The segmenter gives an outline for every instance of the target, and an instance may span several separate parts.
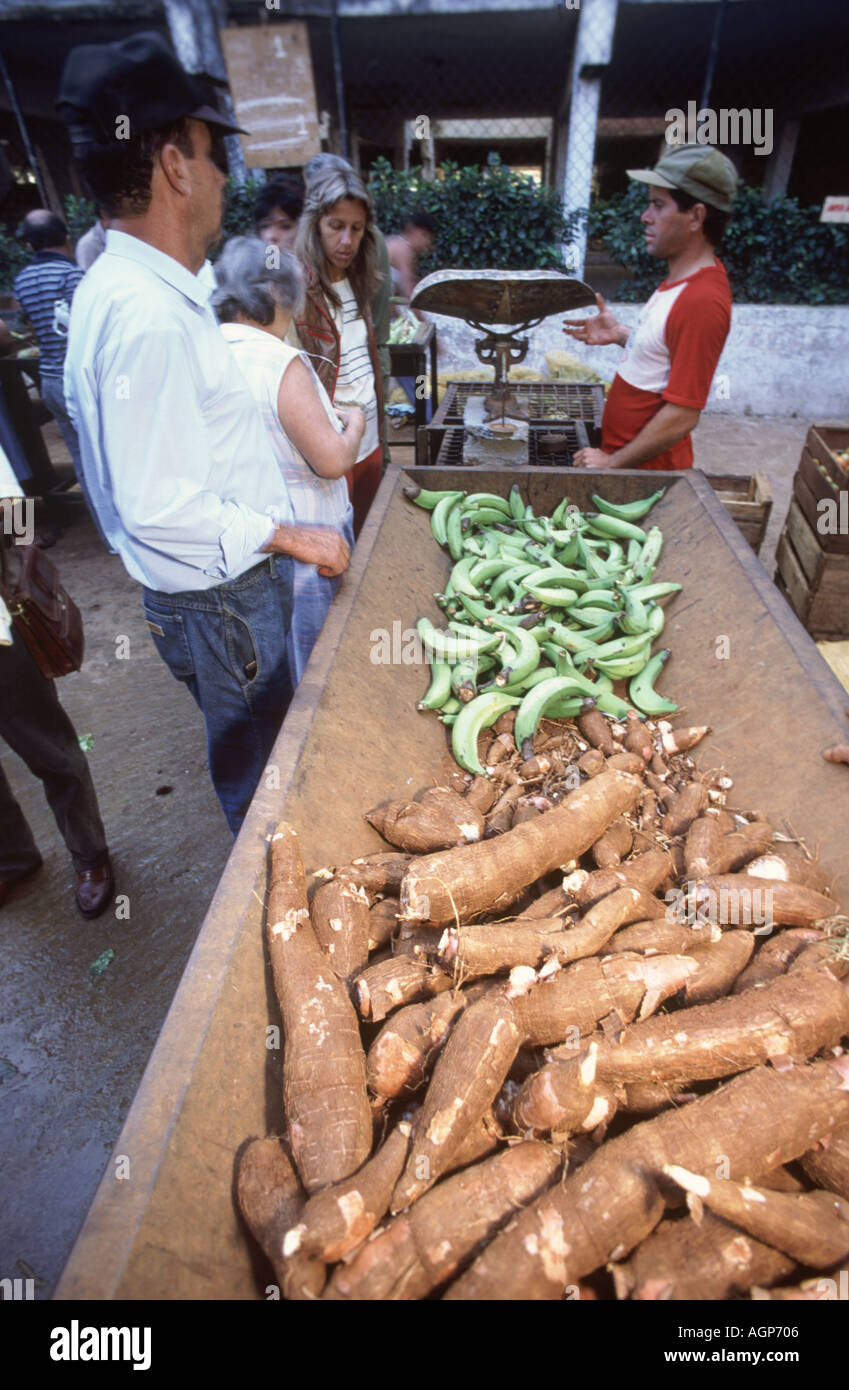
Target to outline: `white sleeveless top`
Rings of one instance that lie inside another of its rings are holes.
[[[219,326],[237,360],[240,369],[257,403],[288,491],[296,521],[338,526],[344,521],[350,506],[346,480],[325,478],[316,473],[285,432],[278,417],[277,402],[280,383],[291,361],[299,357],[309,373],[329,420],[338,434],[343,430],[328,396],[306,355],[262,329],[239,323],[226,323]]]

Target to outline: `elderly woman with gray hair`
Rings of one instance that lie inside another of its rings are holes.
[[[344,477],[356,463],[366,425],[364,413],[359,409],[335,408],[305,355],[285,342],[293,315],[303,303],[303,273],[294,255],[250,236],[229,240],[214,268],[218,287],[211,297],[222,331],[257,402],[289,491],[296,522],[334,525],[351,545],[353,538],[353,514]],[[293,613],[288,646],[294,682],[299,682],[340,580],[323,577],[314,566],[295,561]]]

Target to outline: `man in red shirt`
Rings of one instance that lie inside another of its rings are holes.
[[[641,467],[658,470],[683,470],[693,466],[692,432],[707,401],[715,369],[730,328],[731,296],[726,271],[714,253],[729,221],[738,179],[732,161],[711,147],[684,144],[665,152],[653,170],[628,171],[629,177],[649,185],[649,203],[642,217],[648,254],[668,261],[668,274],[643,309],[633,333],[616,319],[601,295],[596,295],[599,311],[595,317],[566,323],[563,331],[587,345],[627,344],[626,354],[610,388],[603,415],[601,449],[580,449],[573,458],[576,467],[601,469]]]

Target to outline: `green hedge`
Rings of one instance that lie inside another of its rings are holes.
[[[733,217],[718,252],[728,272],[735,303],[842,304],[849,302],[849,227],[819,222],[819,207],[802,208],[794,198],[782,197],[769,202],[761,191],[744,185],[738,194]],[[616,296],[622,300],[641,301],[654,291],[661,277],[657,261],[646,253],[640,215],[646,204],[646,187],[635,183],[622,195],[590,208],[588,235],[602,245],[618,264],[628,267],[633,277],[624,283]]]
[[[566,231],[559,193],[503,166],[494,155],[486,166],[461,166],[445,161],[436,180],[424,180],[420,168],[396,172],[385,158],[375,162],[369,178],[379,225],[386,234],[400,230],[410,212],[417,208],[432,214],[437,227],[433,252],[421,268],[425,272],[447,267],[525,269],[564,268],[559,244]]]
[[[396,172],[385,158],[376,162],[369,177],[379,224],[387,234],[400,229],[410,211],[418,207],[433,215],[437,229],[433,253],[421,267],[423,273],[442,268],[565,269],[561,248],[587,213],[564,220],[558,192],[504,167],[494,155],[486,166],[460,166],[446,161],[435,180],[424,180],[420,168]],[[759,190],[744,186],[739,193],[734,216],[719,251],[729,274],[735,302],[825,305],[849,303],[849,227],[820,223],[818,207],[804,207],[788,196],[768,202]],[[632,274],[617,294],[622,300],[641,301],[654,291],[663,270],[646,252],[640,217],[646,202],[646,187],[634,183],[624,194],[590,208],[587,225],[590,238]],[[224,236],[251,231],[253,205],[260,183],[251,176],[243,186],[228,182]],[[0,228],[0,290],[7,291],[28,254],[13,228]],[[74,240],[94,221],[94,207],[87,200],[67,198],[65,216]]]

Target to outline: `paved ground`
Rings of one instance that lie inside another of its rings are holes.
[[[70,864],[38,783],[4,746],[2,762],[45,857],[45,868],[8,902],[0,922],[0,1277],[36,1277],[38,1297],[50,1296],[113,1146],[226,860],[231,841],[208,778],[201,721],[193,703],[156,656],[144,625],[137,588],[118,561],[105,553],[89,520],[78,508],[78,519],[50,553],[83,612],[88,650],[83,670],[59,682],[60,694],[80,734],[93,736],[90,761],[129,916],[84,923],[72,903]],[[762,557],[771,575],[774,548],[788,505],[791,484],[806,429],[806,422],[705,416],[696,435],[696,460],[706,471],[767,474],[776,504]],[[412,462],[412,452],[392,437],[395,461]],[[52,426],[44,430],[55,458],[65,457]],[[100,974],[105,952],[115,953]]]

